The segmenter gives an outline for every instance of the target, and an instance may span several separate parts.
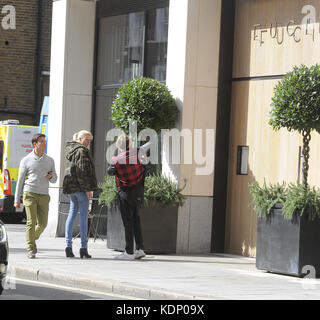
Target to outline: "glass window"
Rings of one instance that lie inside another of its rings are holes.
[[[106,140],[107,132],[114,127],[113,123],[111,119],[111,108],[112,102],[117,92],[117,89],[109,89],[105,90],[97,90],[96,93],[95,123],[96,132],[94,138],[94,153],[96,172],[97,178],[99,182],[102,182],[105,175],[106,169],[106,152],[108,147],[111,143],[107,144]]]
[[[145,76],[162,81],[166,81],[166,70],[167,52],[168,30],[168,20],[169,8],[161,8],[157,9],[151,10],[147,12],[147,33],[146,37],[145,64]]]
[[[99,34],[98,57],[97,80],[97,86],[112,85],[117,85],[122,84],[127,81],[143,75],[143,56],[144,52],[143,48],[144,44],[145,20],[145,16],[144,12],[137,12],[124,15],[100,18]]]
[[[111,142],[107,144],[106,139],[107,132],[114,127],[111,118],[111,108],[112,102],[120,86],[127,81],[141,76],[145,76],[165,82],[166,78],[167,45],[168,37],[168,19],[169,7],[137,12],[115,16],[103,17],[99,19],[99,30],[97,54],[95,121],[94,154],[98,182],[102,181],[106,171],[106,151]]]

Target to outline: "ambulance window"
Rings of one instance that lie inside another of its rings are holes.
[[[0,141],[0,171],[4,170],[3,169],[3,155],[4,147],[4,143],[1,139]]]

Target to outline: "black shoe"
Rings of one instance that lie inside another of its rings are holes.
[[[80,258],[91,258],[91,255],[88,254],[87,248],[80,248]]]
[[[71,247],[66,247],[65,251],[66,253],[66,257],[73,258],[74,256],[73,252]]]

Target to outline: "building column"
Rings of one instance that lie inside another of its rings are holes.
[[[186,129],[193,134],[191,143],[184,144],[185,139],[181,139],[181,163],[178,169],[167,164],[163,163],[163,170],[166,175],[173,176],[180,182],[180,187],[187,183],[183,193],[188,197],[185,205],[179,209],[178,222],[177,253],[209,253],[211,248],[212,207],[213,199],[213,175],[216,125],[218,82],[221,9],[221,0],[170,0],[167,70],[167,85],[176,99],[180,110],[180,130]],[[185,148],[192,146],[192,164],[185,163],[184,154]],[[202,133],[202,140],[197,140],[197,134]],[[202,154],[205,157],[205,164],[200,162]],[[207,170],[203,170],[207,166]]]
[[[93,81],[94,49],[95,21],[96,3],[90,1],[68,0],[55,0],[53,5],[50,80],[50,95],[48,125],[48,155],[54,158],[58,178],[57,183],[50,186],[50,201],[48,225],[46,232],[51,236],[64,236],[64,234],[58,234],[57,230],[61,215],[59,215],[59,204],[62,194],[61,189],[64,175],[65,163],[65,142],[72,139],[73,133],[82,130],[91,130],[92,95]]]

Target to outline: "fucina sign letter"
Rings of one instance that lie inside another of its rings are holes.
[[[269,38],[279,45],[283,44],[286,37],[297,43],[301,42],[303,38],[307,39],[308,38],[315,42],[318,38],[320,34],[320,25],[315,7],[311,5],[304,5],[301,10],[302,18],[300,22],[293,19],[286,21],[274,21],[264,26],[260,23],[253,25],[253,41],[259,41],[261,48]]]

